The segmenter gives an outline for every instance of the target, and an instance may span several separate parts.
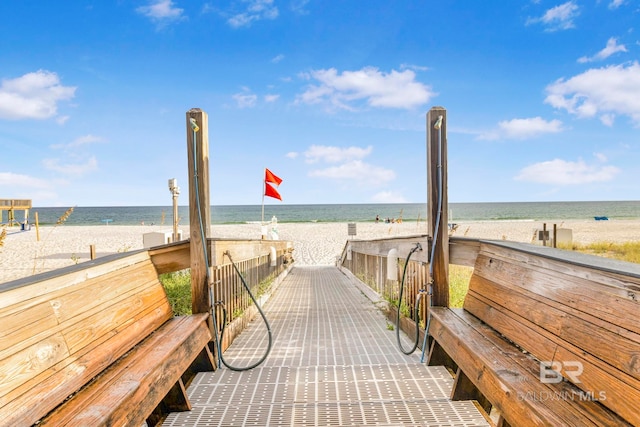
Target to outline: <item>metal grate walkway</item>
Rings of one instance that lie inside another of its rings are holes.
[[[188,389],[193,408],[190,412],[172,413],[163,426],[414,426],[489,426],[472,402],[451,402],[448,398],[454,380],[443,367],[429,367],[419,363],[419,353],[407,357],[397,349],[395,334],[382,313],[336,267],[298,267],[293,269],[265,307],[274,335],[274,348],[264,364],[250,371],[236,372],[223,368],[216,372],[199,374]],[[267,342],[266,330],[259,316],[225,353],[225,359],[235,366],[247,365],[261,357]],[[407,340],[405,348],[411,347]]]

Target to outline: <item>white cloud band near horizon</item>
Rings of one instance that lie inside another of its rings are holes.
[[[395,171],[366,163],[360,160],[353,160],[342,164],[322,169],[310,170],[309,177],[319,177],[340,180],[349,180],[359,185],[364,185],[377,187],[378,186],[394,180],[396,176]]]
[[[547,184],[563,186],[572,185],[577,185],[611,181],[621,170],[613,165],[593,164],[587,164],[584,160],[580,159],[577,161],[569,161],[556,158],[552,160],[537,163],[524,167],[515,178],[515,180],[524,181],[542,184]]]
[[[57,158],[46,158],[42,160],[43,167],[48,170],[62,174],[62,175],[79,177],[98,169],[98,163],[95,156],[91,156],[84,161],[66,162],[66,163]]]

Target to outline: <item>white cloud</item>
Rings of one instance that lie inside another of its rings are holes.
[[[624,4],[625,2],[625,0],[613,0],[609,3],[608,8],[612,10],[613,10],[618,8]]]
[[[265,95],[265,102],[267,102],[269,103],[277,101],[280,97],[280,95],[276,94],[267,94],[269,95]]]
[[[401,194],[390,191],[384,191],[376,194],[372,196],[371,201],[375,203],[407,203],[408,201]]]
[[[157,0],[152,2],[147,6],[142,6],[137,8],[135,11],[149,18],[159,26],[160,28],[165,26],[172,22],[179,21],[185,18],[183,14],[184,9],[175,7],[172,0]]]
[[[310,0],[292,0],[291,3],[291,10],[296,13],[300,15],[306,15],[310,12],[305,8],[309,1]]]
[[[541,17],[535,18],[529,18],[527,21],[527,25],[536,23],[540,23],[546,26],[546,31],[550,31],[565,30],[575,28],[574,20],[579,14],[579,8],[575,2],[576,1],[570,1],[547,10]]]
[[[315,163],[319,161],[323,161],[329,163],[337,163],[350,161],[356,159],[361,159],[369,155],[373,151],[373,147],[371,146],[364,148],[352,146],[352,147],[343,148],[332,146],[327,146],[313,145],[304,153],[307,163]]]
[[[605,124],[613,122],[614,114],[627,115],[640,126],[640,65],[637,61],[628,65],[620,65],[588,70],[567,80],[561,79],[546,87],[547,95],[545,102],[556,108],[565,110],[580,117],[593,117],[600,114]]]
[[[273,63],[278,63],[284,59],[286,57],[282,54],[280,54],[271,59],[272,64]]]
[[[299,154],[298,152],[288,152],[286,155],[287,158],[295,159],[296,158],[300,155]]]
[[[401,64],[400,67],[401,70],[409,69],[415,71],[428,71],[430,67],[416,65],[412,64]]]
[[[39,70],[14,79],[3,79],[0,88],[0,118],[15,120],[24,119],[46,119],[56,116],[58,103],[61,101],[70,99],[74,97],[76,88],[61,85],[60,80],[56,73],[43,70]]]
[[[227,23],[234,28],[247,27],[251,25],[254,22],[265,19],[272,20],[277,18],[279,14],[278,8],[273,4],[273,0],[242,0],[243,3],[247,4],[246,9],[242,12],[234,15],[227,20]]]
[[[388,182],[395,179],[395,172],[391,170],[365,163],[360,160],[355,160],[336,166],[323,169],[313,170],[309,172],[309,176],[327,178],[339,180],[348,180],[360,185],[377,186]]]
[[[605,59],[618,52],[627,52],[626,46],[617,44],[617,38],[611,37],[607,42],[607,46],[594,55],[590,57],[585,56],[578,59],[578,63],[584,63],[596,61]]]
[[[89,134],[88,135],[82,136],[77,138],[71,142],[66,144],[55,144],[51,145],[51,149],[71,149],[87,145],[98,142],[102,142],[103,138]]]
[[[523,168],[515,178],[517,180],[525,181],[543,184],[560,185],[576,185],[610,181],[621,171],[614,166],[596,164],[592,165],[587,164],[581,159],[577,161],[568,161],[560,159],[552,160],[533,164]],[[602,161],[601,156],[597,159]]]
[[[250,92],[248,88],[243,88],[243,92],[235,94],[231,97],[236,101],[237,108],[250,108],[255,107],[258,99],[257,95]]]
[[[613,114],[603,114],[600,116],[600,120],[605,126],[612,127],[615,121],[615,115]]]
[[[42,163],[45,169],[71,176],[81,176],[98,169],[98,164],[96,159],[93,155],[83,163],[61,163],[60,159],[43,159]]]
[[[373,67],[366,67],[361,70],[338,72],[335,68],[316,70],[302,76],[309,79],[315,79],[319,84],[309,86],[306,91],[297,97],[297,101],[308,104],[327,103],[332,107],[340,109],[355,110],[353,103],[364,100],[372,107],[411,109],[426,104],[435,95],[430,87],[414,80],[416,76],[415,71],[407,70],[400,72],[393,70],[389,73],[384,73]]]
[[[542,134],[553,133],[557,133],[563,130],[561,121],[557,120],[546,121],[540,117],[533,117],[535,118],[514,119],[507,121],[502,121],[498,123],[498,129],[484,134],[480,135],[479,139],[486,139],[490,140],[503,139],[526,139],[536,137]]]
[[[594,157],[596,157],[599,161],[603,162],[607,162],[608,160],[607,156],[603,153],[594,153]]]

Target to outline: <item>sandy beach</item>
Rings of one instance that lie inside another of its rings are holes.
[[[7,230],[4,246],[0,248],[0,283],[71,265],[89,260],[90,245],[95,245],[97,257],[119,252],[143,249],[143,237],[145,233],[171,230],[166,226],[63,226],[40,227],[40,241],[36,241],[36,232],[33,228],[29,231],[20,231],[15,227]],[[347,223],[282,223],[278,225],[278,239],[293,241],[294,259],[298,265],[333,265],[349,237]],[[578,221],[551,221],[546,221],[547,229],[552,230],[554,222],[560,228],[571,229],[574,242],[584,244],[596,242],[620,242],[640,240],[640,220]],[[452,236],[516,241],[533,243],[536,230],[542,230],[542,221],[500,221],[496,222],[477,222],[459,223]],[[371,223],[357,223],[355,239],[367,239],[426,234],[426,223],[407,222],[391,224]],[[217,238],[261,239],[260,224],[212,225],[211,236]],[[180,227],[185,237],[189,235],[189,227]]]

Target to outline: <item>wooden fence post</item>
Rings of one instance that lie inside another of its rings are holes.
[[[186,115],[187,143],[189,183],[190,254],[191,279],[192,299],[192,310],[193,314],[209,312],[209,301],[207,275],[208,263],[203,248],[207,246],[207,252],[210,258],[210,249],[207,245],[210,234],[211,214],[210,216],[209,173],[208,115],[200,109],[195,108],[188,111]],[[191,122],[192,118],[199,129],[194,133]],[[201,230],[205,232],[203,237]]]
[[[428,235],[437,239],[434,252],[430,257],[433,264],[433,288],[432,305],[449,307],[449,240],[448,231],[447,142],[447,129],[446,110],[442,107],[433,107],[427,114],[427,197]],[[441,175],[442,201],[439,226],[436,226],[438,211],[439,181],[438,182],[439,169],[441,169]],[[441,128],[436,130],[435,125],[442,115]],[[439,142],[441,143],[439,156]]]

